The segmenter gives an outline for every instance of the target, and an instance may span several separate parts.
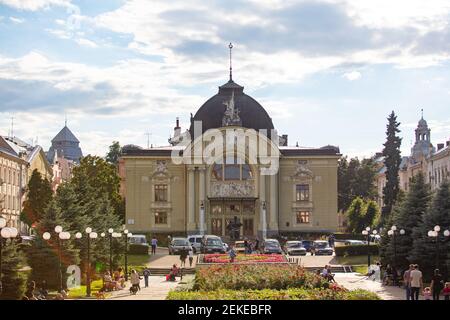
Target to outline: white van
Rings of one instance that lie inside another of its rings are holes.
[[[140,234],[135,235],[133,234],[129,239],[129,243],[132,244],[144,245],[148,245],[145,235],[138,235]]]
[[[188,235],[188,240],[192,247],[194,253],[199,252],[200,252],[201,240],[202,242],[203,235],[190,235],[189,237]]]

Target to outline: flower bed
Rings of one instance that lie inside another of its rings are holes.
[[[285,265],[273,264],[226,264],[222,265],[213,265],[207,268],[197,269],[194,287],[195,290],[206,291],[212,291],[222,289],[244,290],[247,289],[276,289],[280,290],[290,288],[328,288],[328,283],[322,277],[309,272],[299,266],[286,264]]]
[[[334,290],[330,289],[320,289],[290,288],[292,289],[280,290],[267,289],[261,290],[234,290],[224,289],[212,291],[171,291],[166,299],[170,300],[379,300],[379,297],[374,293],[363,290],[359,290],[349,291],[345,289]]]
[[[240,263],[248,264],[257,263],[282,263],[287,262],[283,255],[275,254],[238,254],[235,259],[235,262]],[[225,254],[207,254],[203,256],[203,263],[229,263],[230,261],[229,255]]]

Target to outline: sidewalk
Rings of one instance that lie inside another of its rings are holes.
[[[383,286],[380,282],[367,279],[367,276],[362,276],[356,273],[336,273],[335,278],[336,282],[341,285],[350,290],[361,289],[367,290],[376,293],[381,299],[386,300],[406,300],[406,294],[404,289],[394,286]],[[419,300],[423,300],[423,297],[419,295]]]
[[[118,291],[114,291],[111,296],[106,300],[165,300],[170,290],[175,288],[179,285],[179,280],[175,281],[177,282],[166,281],[164,276],[150,276],[149,279],[149,287],[147,288],[144,287],[144,280],[142,279],[140,284],[141,290],[136,295],[132,295],[129,290],[130,286],[130,283],[128,283],[125,289]]]

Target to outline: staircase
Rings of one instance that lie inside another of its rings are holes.
[[[353,272],[352,267],[347,265],[332,265],[331,268],[331,272],[334,273],[349,273]],[[315,272],[318,270],[322,271],[323,267],[305,267],[306,270],[311,272]]]

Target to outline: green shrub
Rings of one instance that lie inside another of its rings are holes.
[[[367,255],[369,251],[371,255],[378,255],[379,253],[379,245],[377,244],[372,244],[368,247],[367,245],[358,245],[336,246],[335,248],[335,252],[336,256],[348,256]]]
[[[149,251],[149,247],[148,245],[134,244],[130,244],[128,248],[128,253],[131,254],[144,255],[148,255]]]
[[[292,288],[284,290],[274,290],[270,289],[258,290],[254,290],[250,289],[246,290],[234,290],[224,289],[212,291],[170,291],[167,297],[167,300],[379,300],[379,297],[374,293],[368,291],[362,290],[349,291],[344,289],[335,290],[333,289],[321,289],[317,288],[313,289],[297,288]]]

